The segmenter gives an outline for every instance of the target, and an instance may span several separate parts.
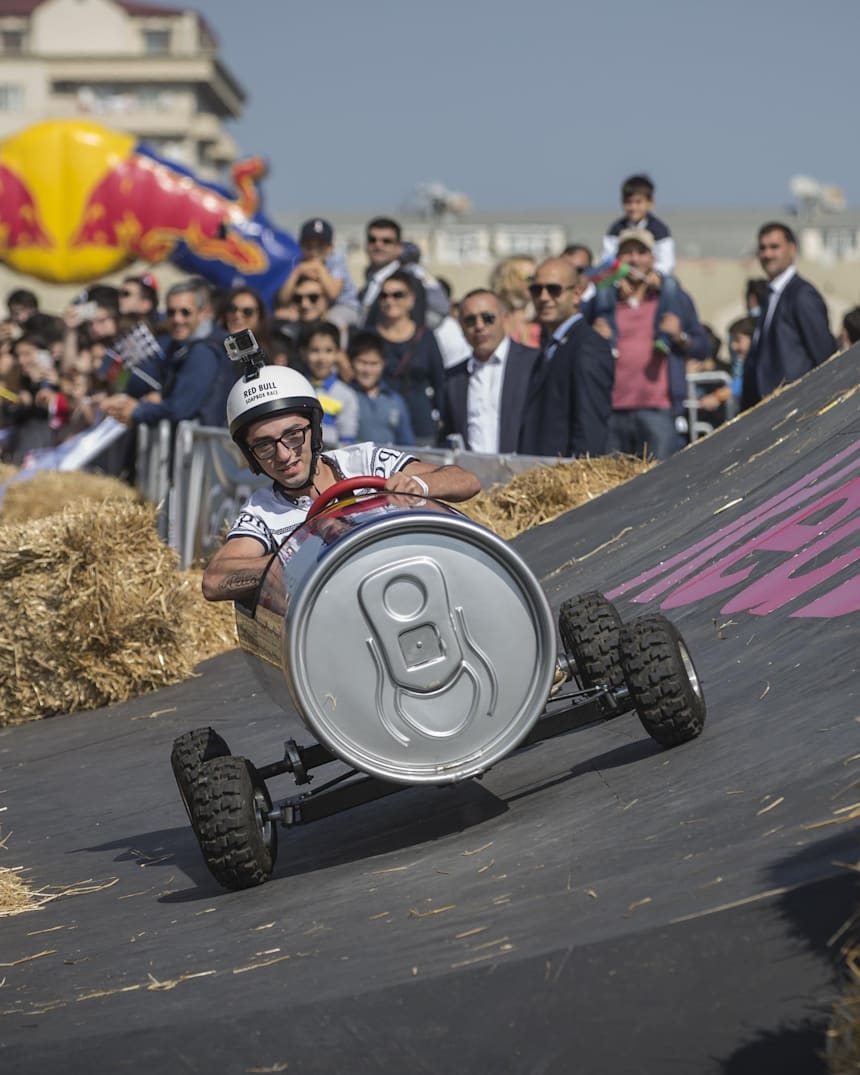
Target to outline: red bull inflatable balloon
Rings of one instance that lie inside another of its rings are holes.
[[[164,159],[130,136],[87,121],[46,121],[23,130],[0,145],[0,259],[13,269],[53,283],[87,283],[139,260],[154,262],[168,260],[186,272],[199,274],[219,286],[248,283],[270,301],[298,259],[300,249],[292,236],[276,228],[263,214],[259,186],[266,167],[258,157],[234,165],[235,193],[195,177],[189,170]]]

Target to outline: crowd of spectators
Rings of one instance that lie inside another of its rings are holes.
[[[619,451],[665,459],[685,443],[685,413],[693,390],[699,413],[711,427],[824,361],[836,348],[821,295],[795,271],[796,240],[789,226],[767,222],[758,233],[758,255],[764,276],[747,282],[745,315],[730,325],[725,342],[700,321],[694,301],[676,276],[671,228],[655,215],[654,187],[648,176],[631,176],[621,187],[622,215],[608,226],[598,259],[584,243],[573,243],[540,263],[526,256],[508,257],[489,272],[486,285],[452,301],[450,286],[422,267],[418,248],[404,239],[397,220],[377,216],[366,225],[366,277],[357,287],[329,222],[315,217],[300,228],[301,259],[281,285],[271,308],[247,285],[218,293],[200,277],[182,280],[160,295],[152,274],[129,275],[119,287],[94,284],[59,314],[44,312],[32,290],[18,289],[7,295],[8,316],[0,324],[0,450],[4,459],[20,465],[34,449],[53,448],[108,416],[129,430],[98,463],[110,473],[131,476],[135,426],[195,419],[206,425],[225,425],[225,399],[237,375],[223,347],[226,335],[251,328],[270,362],[299,368],[313,383],[323,404],[325,443],[330,448],[365,440],[403,445],[457,444],[482,452],[512,452],[563,457]],[[838,337],[843,349],[860,339],[860,306],[846,314]]]

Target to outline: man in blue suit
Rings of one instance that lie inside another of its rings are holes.
[[[534,367],[525,404],[519,450],[525,454],[548,456],[598,456],[606,453],[608,423],[612,408],[614,361],[609,342],[595,332],[582,316],[578,306],[586,281],[566,258],[551,258],[539,264],[529,288],[542,329],[542,347]]]
[[[459,433],[467,450],[493,454],[517,452],[523,414],[523,408],[532,371],[538,352],[513,341],[505,334],[503,320],[505,310],[498,296],[491,290],[477,289],[468,293],[459,304],[460,325],[473,354],[446,371],[444,395],[441,408],[443,438]]]
[[[834,353],[837,345],[829,330],[827,309],[823,299],[813,285],[799,276],[796,269],[796,240],[791,228],[777,222],[768,222],[758,232],[758,258],[769,282],[768,304],[761,314],[744,367],[741,410],[753,406],[783,383],[797,380]]]

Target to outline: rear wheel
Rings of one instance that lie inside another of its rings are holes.
[[[271,876],[277,855],[277,826],[268,816],[272,808],[271,800],[264,782],[252,764],[245,758],[229,756],[216,758],[202,765],[193,800],[193,808],[200,846],[207,866],[218,883],[232,891],[261,885]]]
[[[676,627],[662,615],[655,614],[635,620],[621,629],[619,637],[619,656],[630,695],[644,728],[655,741],[665,747],[672,747],[695,739],[703,730],[706,714],[706,707],[701,682],[688,649]]]
[[[605,686],[615,690],[624,685],[624,673],[619,659],[618,642],[622,620],[615,606],[599,591],[591,591],[566,600],[562,605],[559,614],[559,632],[566,654],[575,662],[577,678],[584,689]]]

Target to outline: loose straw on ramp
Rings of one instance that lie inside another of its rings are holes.
[[[21,877],[19,871],[13,868],[0,867],[0,918],[38,909],[41,904],[37,895]]]
[[[65,897],[100,892],[118,883],[117,877],[101,881],[89,879],[63,887],[49,887],[37,889],[24,878],[21,868],[0,866],[0,918],[8,917],[40,909],[52,902]],[[23,958],[13,963],[4,963],[0,960],[0,985],[2,985],[2,970],[4,966],[9,966],[35,958],[47,953],[41,953],[37,955]],[[0,851],[4,843],[0,840]]]
[[[22,877],[18,868],[0,866],[0,917],[7,916],[37,909],[40,905],[38,896]],[[0,854],[6,849],[7,837],[0,839]]]

